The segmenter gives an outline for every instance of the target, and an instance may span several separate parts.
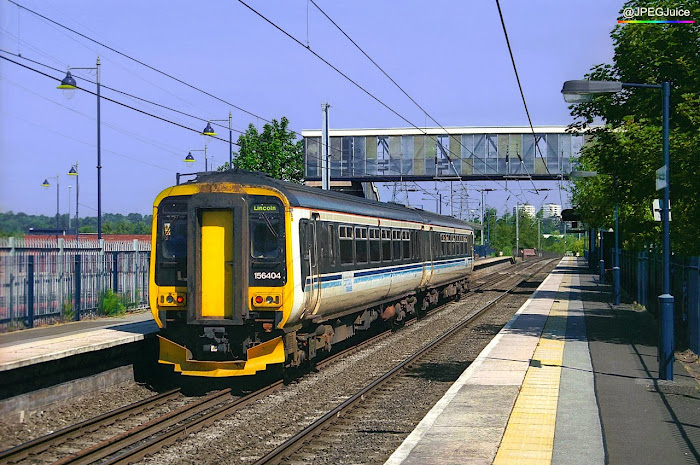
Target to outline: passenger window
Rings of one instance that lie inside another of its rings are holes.
[[[401,230],[393,230],[392,233],[393,252],[393,256],[395,261],[401,260],[402,256],[402,249]]]
[[[380,230],[377,228],[371,228],[369,231],[370,260],[372,262],[379,262],[381,259],[381,251]]]
[[[407,259],[411,258],[411,250],[410,235],[409,231],[402,231],[403,253],[403,259]]]
[[[367,232],[367,228],[361,227],[355,227],[355,241],[356,263],[367,263],[368,259],[368,247]]]
[[[392,251],[391,244],[391,231],[387,229],[381,229],[382,256],[382,260],[386,262],[392,260],[392,256],[391,251]]]
[[[352,227],[348,226],[339,226],[340,257],[340,261],[343,265],[347,264],[351,264],[354,262],[353,257],[353,231]]]

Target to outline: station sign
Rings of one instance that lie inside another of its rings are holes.
[[[661,190],[666,188],[668,184],[668,166],[664,165],[656,171],[656,191]]]
[[[653,204],[653,209],[654,221],[660,221],[662,220],[661,215],[661,200],[659,199],[654,199]],[[669,202],[669,221],[671,221],[672,217],[671,218],[670,200]]]

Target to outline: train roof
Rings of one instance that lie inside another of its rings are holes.
[[[271,187],[280,191],[288,200],[291,206],[377,217],[387,219],[416,222],[439,226],[474,230],[467,222],[448,216],[440,215],[394,203],[384,203],[339,192],[323,190],[319,188],[275,179],[264,173],[233,169],[225,171],[198,173],[195,179],[188,181],[188,183],[210,182],[229,182],[250,185]]]

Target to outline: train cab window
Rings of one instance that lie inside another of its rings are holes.
[[[370,262],[379,262],[381,259],[381,251],[380,230],[377,228],[369,228],[369,246]]]
[[[368,259],[368,232],[366,227],[355,227],[355,247],[356,263],[367,263]]]
[[[250,241],[251,257],[255,259],[275,259],[279,258],[279,248],[282,223],[279,215],[262,214],[258,216],[251,215],[250,222]]]
[[[402,260],[402,249],[401,230],[392,230],[393,255],[395,261]]]
[[[382,258],[382,260],[386,262],[392,260],[391,231],[387,229],[381,229]]]
[[[403,259],[407,259],[411,258],[411,253],[410,232],[408,231],[402,231],[403,253]]]
[[[353,228],[350,226],[339,226],[339,233],[340,255],[340,263],[344,265],[347,264],[351,264],[354,262],[353,257]]]
[[[156,265],[155,280],[158,285],[165,286],[182,286],[187,284],[187,242],[188,238],[187,231],[188,218],[187,207],[187,198],[183,196],[174,196],[163,199],[158,207],[157,220]]]

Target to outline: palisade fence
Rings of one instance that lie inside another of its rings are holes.
[[[118,295],[127,308],[143,308],[148,306],[148,279],[150,256],[150,242],[140,240],[110,241],[91,239],[72,240],[67,238],[50,239],[42,238],[11,238],[0,238],[0,332],[34,326],[35,322],[48,322],[66,320],[76,320],[98,314],[100,296],[111,291]]]
[[[700,353],[700,257],[683,257],[673,256],[671,260],[671,294],[674,298],[675,328],[675,337],[680,344],[691,349],[696,354]],[[662,294],[663,254],[659,251],[652,249],[641,252],[622,251],[620,263],[621,275],[621,285],[635,301],[644,306],[656,316],[658,312],[658,296]]]

